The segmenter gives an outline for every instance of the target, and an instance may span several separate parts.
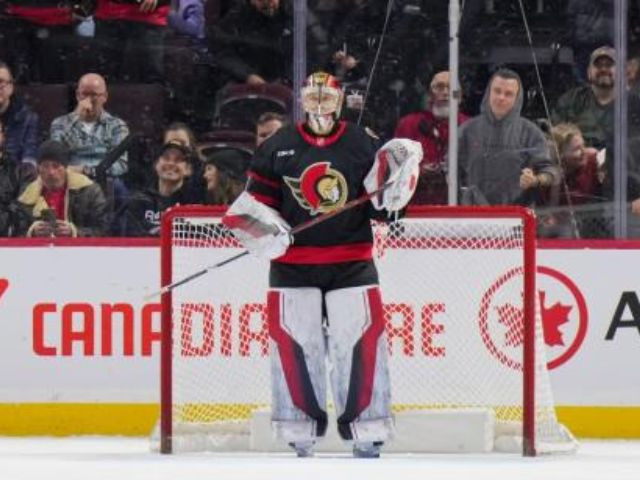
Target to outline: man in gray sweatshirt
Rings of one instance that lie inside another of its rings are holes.
[[[459,169],[462,191],[461,204],[499,205],[510,204],[531,205],[535,204],[540,188],[558,184],[560,177],[560,171],[551,161],[544,135],[534,123],[522,117],[523,93],[522,82],[517,73],[507,69],[501,69],[494,73],[489,82],[481,106],[481,114],[464,123],[459,133]]]

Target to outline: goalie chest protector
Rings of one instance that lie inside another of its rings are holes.
[[[273,208],[293,227],[324,213],[329,212],[366,193],[363,181],[373,164],[380,140],[367,129],[341,121],[334,132],[326,137],[318,137],[311,134],[301,124],[283,128],[261,145],[254,157],[248,173],[249,179],[247,189],[256,199]],[[384,217],[385,213],[374,210],[370,203],[366,202],[339,214],[296,235],[294,244],[284,256],[275,262],[308,264],[337,263],[371,259],[372,233],[370,218]]]

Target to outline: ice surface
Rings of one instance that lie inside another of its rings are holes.
[[[38,438],[16,438],[0,437],[0,480],[205,480],[259,480],[263,479],[328,480],[346,479],[353,480],[408,480],[412,479],[431,480],[557,480],[640,480],[640,442],[622,441],[583,441],[577,455],[527,458],[512,454],[461,455],[424,455],[414,456],[388,455],[376,460],[331,456],[319,456],[309,459],[296,459],[292,455],[218,454],[163,455],[150,453],[148,440],[144,438],[102,437]]]

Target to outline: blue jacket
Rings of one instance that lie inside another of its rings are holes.
[[[204,0],[180,0],[178,4],[178,9],[170,11],[168,18],[168,24],[178,33],[201,40],[205,38],[205,23]]]
[[[35,164],[36,153],[39,141],[39,120],[38,115],[22,102],[14,97],[12,97],[8,108],[2,116],[2,121],[5,127],[5,148],[10,156],[20,162],[27,162]]]

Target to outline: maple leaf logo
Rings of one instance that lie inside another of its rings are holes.
[[[539,297],[542,319],[545,344],[549,346],[565,345],[560,328],[561,325],[569,322],[568,315],[573,307],[569,305],[564,305],[559,302],[554,303],[550,308],[546,308],[545,303],[546,292],[542,291],[539,293]]]
[[[522,309],[506,302],[506,304],[496,307],[499,317],[498,322],[508,328],[505,334],[505,345],[511,347],[516,347],[523,344],[524,338],[524,317]]]
[[[0,297],[2,297],[2,296],[8,288],[9,284],[8,280],[1,278],[0,279]]]
[[[569,322],[568,316],[573,307],[557,302],[547,309],[545,304],[546,298],[546,291],[538,291],[542,319],[544,338],[545,344],[549,346],[564,346],[563,334],[560,329],[561,326]],[[516,347],[522,345],[524,340],[524,317],[522,308],[515,306],[509,303],[496,307],[498,315],[498,322],[506,327],[505,338],[504,344],[509,347]]]

